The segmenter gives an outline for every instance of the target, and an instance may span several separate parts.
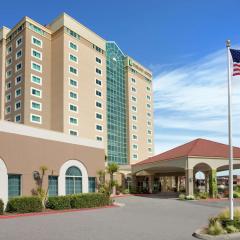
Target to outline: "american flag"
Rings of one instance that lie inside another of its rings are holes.
[[[240,50],[232,49],[230,49],[231,55],[232,55],[233,63],[233,76],[239,76],[240,74]]]

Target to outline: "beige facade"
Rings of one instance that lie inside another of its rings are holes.
[[[154,152],[154,138],[153,105],[152,82],[152,75],[150,71],[129,57],[127,57],[125,70],[126,78],[128,79],[127,84],[127,92],[128,100],[127,104],[128,108],[128,124],[129,140],[128,142],[130,163],[135,163],[153,156]]]
[[[48,189],[49,176],[53,176],[57,177],[58,181],[56,193],[59,195],[65,195],[66,186],[64,181],[67,169],[73,166],[79,168],[82,174],[82,192],[88,192],[88,177],[96,178],[97,171],[105,169],[105,154],[103,144],[99,142],[52,131],[39,129],[5,121],[0,121],[0,179],[1,181],[0,196],[6,203],[9,194],[8,191],[11,191],[7,178],[10,176],[15,175],[20,177],[20,195],[31,195],[33,190],[37,187],[33,177],[33,173],[39,170],[41,166],[45,166],[48,168],[44,181],[44,189]]]
[[[2,118],[6,120],[25,124],[29,126],[58,131],[68,134],[103,142],[107,156],[108,153],[108,137],[107,120],[108,116],[107,107],[107,84],[106,41],[95,33],[64,13],[48,25],[44,26],[25,16],[12,30],[3,28],[0,33],[0,63],[1,69],[0,73],[1,105]],[[127,140],[128,144],[126,151],[128,156],[127,164],[134,163],[153,155],[154,151],[153,140],[153,108],[152,85],[152,73],[137,62],[126,56],[125,75],[127,84],[126,91]],[[131,99],[134,95],[137,99],[136,103]],[[131,108],[135,106],[136,112]],[[137,90],[132,92],[132,87]],[[136,121],[132,117],[136,115]],[[131,80],[135,78],[135,83]],[[136,139],[132,139],[136,135]]]

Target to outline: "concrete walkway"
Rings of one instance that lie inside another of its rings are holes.
[[[116,208],[92,210],[88,211],[58,214],[42,216],[24,217],[13,219],[0,220],[0,239],[3,240],[91,240],[108,240],[112,239],[117,240],[156,240],[190,240],[194,239],[191,235],[196,229],[206,224],[209,217],[217,213],[224,207],[225,203],[215,205],[215,203],[189,202],[172,199],[162,199],[158,198],[129,196],[130,197],[117,198],[116,201],[125,204],[125,206]]]

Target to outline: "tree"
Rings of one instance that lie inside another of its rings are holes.
[[[115,184],[114,179],[113,181],[113,177],[114,173],[118,172],[119,168],[119,166],[115,163],[108,163],[107,170],[108,174],[109,172],[110,177],[110,181],[109,183],[111,191],[112,193],[113,187]]]

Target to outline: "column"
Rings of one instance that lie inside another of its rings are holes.
[[[208,172],[204,172],[205,176],[205,192],[208,193],[209,191],[209,173]]]
[[[149,193],[153,193],[154,189],[154,175],[150,175],[149,178]]]
[[[214,169],[211,169],[209,176],[209,191],[210,197],[215,198],[217,195],[217,179],[216,172],[218,172]]]
[[[137,191],[137,179],[136,174],[132,174],[131,187],[131,193],[136,193]]]
[[[193,180],[194,182],[193,173],[193,169],[186,169],[185,172],[186,181],[185,183],[186,187],[185,185],[186,189],[186,195],[194,195],[194,184]]]
[[[176,192],[179,192],[179,177],[177,176],[175,176],[175,180]]]

